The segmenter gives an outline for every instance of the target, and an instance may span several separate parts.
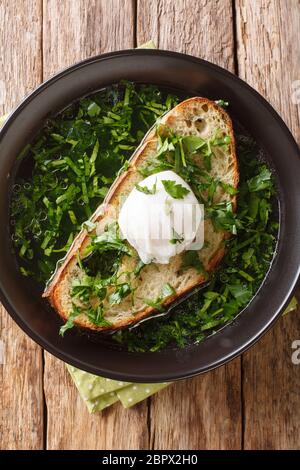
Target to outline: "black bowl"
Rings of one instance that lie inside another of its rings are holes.
[[[299,274],[300,256],[300,218],[298,214],[300,203],[300,169],[299,150],[287,127],[271,106],[256,92],[240,79],[223,69],[203,60],[181,54],[162,51],[140,50],[130,50],[101,55],[79,63],[58,74],[43,84],[27,97],[11,115],[0,134],[0,155],[1,159],[0,176],[0,286],[2,302],[12,317],[26,333],[47,350],[68,363],[90,372],[120,380],[143,382],[156,382],[189,377],[209,370],[221,365],[239,355],[257,341],[271,326],[280,315],[290,299]],[[263,285],[247,307],[233,322],[200,344],[188,346],[184,349],[170,349],[154,353],[130,353],[111,348],[106,343],[92,341],[85,335],[71,334],[62,339],[58,334],[60,321],[54,312],[50,312],[46,304],[29,288],[26,280],[19,274],[15,258],[12,253],[9,226],[9,197],[16,169],[16,157],[37,132],[50,115],[64,108],[74,100],[118,81],[126,79],[139,83],[151,83],[165,88],[176,89],[187,95],[202,95],[213,99],[222,98],[230,101],[230,109],[239,122],[253,135],[270,157],[270,163],[277,175],[280,207],[280,230],[276,255]]]

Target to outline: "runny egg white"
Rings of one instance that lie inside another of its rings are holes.
[[[164,171],[149,176],[142,181],[132,190],[121,208],[118,220],[121,234],[136,250],[141,260],[145,263],[156,262],[154,263],[168,264],[173,256],[189,249],[199,249],[203,244],[203,208],[198,202],[190,186],[178,175],[172,171]],[[173,197],[166,190],[162,181],[172,181],[186,189],[184,196],[179,198]],[[152,194],[146,194],[147,190]]]

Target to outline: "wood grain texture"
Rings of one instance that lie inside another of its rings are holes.
[[[43,447],[43,401],[42,378],[42,350],[22,332],[7,314],[4,308],[0,307],[0,339],[3,352],[3,359],[0,363],[1,398],[0,413],[0,449],[39,449]],[[0,115],[9,112],[18,102],[26,94],[39,84],[41,80],[41,0],[24,0],[21,7],[19,2],[8,0],[1,0],[0,5],[0,99]]]
[[[246,0],[236,0],[237,47],[238,67],[240,76],[267,98],[287,123],[299,144],[300,142],[300,106],[293,102],[293,83],[300,80],[300,0],[260,0],[253,2]],[[298,90],[300,86],[298,81]]]
[[[133,0],[44,0],[43,17],[43,45],[44,79],[57,72],[62,68],[89,57],[104,52],[134,47],[134,37],[135,25]]]
[[[48,421],[47,440],[47,449],[78,449],[82,450],[89,449],[148,449],[149,438],[147,422],[147,401],[146,401],[130,410],[124,410],[121,405],[117,404],[102,412],[93,415],[89,414],[75,386],[66,369],[65,364],[47,353],[45,357],[45,394],[47,406]]]
[[[45,377],[44,381],[48,420],[47,429],[47,449],[121,449],[148,448],[149,440],[147,421],[148,407],[146,401],[132,410],[124,410],[119,404],[106,411],[96,415],[89,415],[74,385],[70,379],[63,363],[49,354],[45,354]],[[44,51],[44,79],[65,66],[93,55],[115,49],[134,47],[133,34],[134,15],[133,2],[126,0],[97,0],[93,1],[85,0],[49,0],[44,2],[44,33],[43,37]]]
[[[300,415],[299,402],[300,377],[299,366],[292,363],[292,342],[300,338],[300,310],[282,318],[272,330],[252,349],[243,356],[241,385],[241,360],[237,359],[224,367],[191,380],[178,382],[130,410],[125,410],[118,404],[100,414],[89,415],[63,363],[46,353],[43,384],[42,351],[15,325],[2,307],[0,314],[0,359],[3,348],[3,360],[0,364],[1,397],[0,408],[0,449],[41,449],[46,438],[48,449],[199,449],[230,449],[243,447],[247,449],[288,449],[300,447],[299,428]],[[234,44],[232,2],[235,6],[238,70],[240,75],[266,97],[283,117],[300,143],[300,105],[293,103],[294,83],[300,79],[300,0],[219,0],[36,0],[0,0],[0,114],[7,112],[40,82],[67,65],[98,53],[135,46],[135,38],[139,44],[151,39],[161,48],[186,52],[212,61],[233,71],[234,66]],[[44,418],[43,385],[47,410],[47,422]],[[135,34],[135,3],[137,7],[136,39]]]
[[[252,349],[243,357],[244,433],[245,449],[299,449],[300,444],[299,431],[300,414],[299,399],[300,381],[299,366],[293,365],[291,358],[292,352],[291,346],[293,341],[300,338],[300,310],[280,319],[276,326]],[[244,0],[238,0],[236,6],[239,74],[271,102],[287,123],[299,142],[300,138],[299,116],[300,106],[292,102],[292,82],[300,79],[300,56],[299,52],[300,36],[300,3],[296,0],[261,1],[251,2]]]
[[[232,0],[203,0],[199,1],[191,0],[137,0],[137,37],[139,45],[152,39],[158,48],[172,50],[192,54],[220,65],[230,70],[233,70],[233,51],[234,45],[232,11]]]
[[[176,449],[181,448],[198,449],[239,449],[241,445],[241,395],[240,358],[227,366],[189,381],[179,382],[161,392],[151,400],[151,447],[155,449]],[[208,1],[196,2],[192,0],[138,0],[137,9],[137,42],[140,44],[152,38],[159,48],[192,54],[212,61],[230,70],[234,69],[234,48],[231,1]]]
[[[239,449],[241,445],[241,400],[240,377],[240,358],[216,370],[201,376],[174,384],[152,397],[150,417],[151,429],[151,447],[159,450],[172,449]]]

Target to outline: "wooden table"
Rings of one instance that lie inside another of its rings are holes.
[[[225,366],[197,378],[176,383],[131,410],[125,410],[118,404],[100,414],[89,415],[62,363],[35,344],[16,326],[2,308],[1,323],[1,340],[4,351],[4,362],[1,366],[1,410],[0,445],[2,449],[214,449],[288,449],[300,447],[299,425],[300,421],[300,366],[292,364],[292,342],[300,338],[300,311],[284,316],[269,333],[250,351]],[[152,38],[159,48],[185,52],[210,60],[238,74],[267,98],[283,117],[299,143],[300,139],[300,105],[295,103],[294,88],[300,78],[300,0],[20,0],[0,0],[0,113],[8,112],[26,94],[51,75],[67,65],[101,52],[131,48]]]

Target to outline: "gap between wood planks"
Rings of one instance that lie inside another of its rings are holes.
[[[240,357],[240,388],[241,396],[240,394],[241,417],[241,449],[244,450],[245,446],[245,403],[244,386],[243,388],[244,380],[244,374],[243,357],[243,353]],[[238,41],[237,36],[237,17],[236,4],[236,0],[231,0],[232,12],[232,23],[233,45],[234,73],[239,77],[239,63],[237,47],[238,47],[237,42]]]
[[[43,449],[46,450],[47,448],[47,442],[48,420],[48,412],[46,399],[45,392],[44,381],[45,383],[45,351],[46,350],[42,349],[42,370],[43,392],[43,445]],[[41,84],[44,80],[44,52],[43,54],[44,47],[44,0],[40,0],[41,4],[41,9],[40,7],[41,15],[41,31],[40,40],[41,62]]]

